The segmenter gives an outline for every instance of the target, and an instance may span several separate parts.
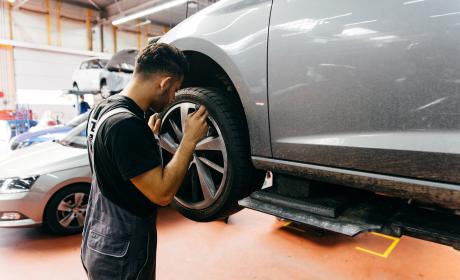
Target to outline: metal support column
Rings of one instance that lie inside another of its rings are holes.
[[[117,51],[117,27],[113,25],[112,24],[113,38],[113,53],[116,53]]]
[[[93,49],[92,34],[92,28],[91,23],[92,11],[91,9],[87,9],[87,17],[86,22],[87,28],[88,50],[92,50]]]
[[[62,46],[62,36],[61,19],[61,0],[57,0],[57,21],[58,39],[58,46]]]
[[[51,22],[50,5],[50,0],[45,0],[45,2],[47,13],[47,18],[46,16],[47,24],[47,39],[48,45],[51,45]]]

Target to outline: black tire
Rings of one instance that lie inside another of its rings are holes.
[[[265,172],[256,170],[251,163],[248,131],[243,110],[236,96],[213,88],[187,88],[179,91],[176,95],[176,100],[164,112],[163,116],[167,116],[162,121],[162,132],[167,131],[168,111],[171,116],[175,106],[186,103],[202,104],[207,108],[209,115],[208,123],[211,127],[218,126],[213,132],[222,136],[225,148],[226,158],[227,158],[219,188],[217,188],[216,195],[211,204],[204,207],[192,208],[183,203],[183,197],[188,193],[188,198],[192,201],[189,188],[193,188],[194,175],[192,165],[179,191],[172,204],[181,214],[190,219],[197,221],[206,222],[226,217],[242,209],[237,201],[247,196],[253,191],[261,187],[265,176]],[[164,165],[168,160],[168,152],[163,149]],[[200,156],[197,148],[194,155],[201,159],[207,155]],[[195,162],[195,182],[199,170]]]
[[[44,226],[56,234],[63,235],[67,235],[79,233],[83,230],[83,223],[80,224],[78,218],[73,218],[72,221],[68,227],[63,226],[60,221],[69,214],[82,215],[83,221],[86,213],[86,208],[88,201],[90,190],[90,184],[76,184],[64,188],[60,190],[51,197],[45,209],[44,218]],[[69,206],[72,206],[72,202],[75,202],[75,194],[84,194],[81,202],[80,207],[76,207],[75,212],[68,211],[59,211],[58,208],[61,202],[64,201],[69,202]]]

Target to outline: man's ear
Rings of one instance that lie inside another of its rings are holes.
[[[168,76],[165,76],[161,79],[160,84],[160,89],[163,90],[167,88],[171,85],[172,81],[172,77]]]

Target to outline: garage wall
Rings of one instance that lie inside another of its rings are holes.
[[[88,28],[87,23],[88,9],[71,5],[62,0],[59,5],[57,0],[49,0],[49,14],[46,0],[28,0],[20,9],[10,9],[7,0],[0,0],[0,90],[6,93],[6,98],[0,99],[0,108],[13,108],[20,94],[26,91],[29,97],[31,90],[46,96],[43,92],[69,89],[72,83],[72,73],[82,59],[100,55],[99,53],[88,52]],[[148,38],[152,36],[162,35],[168,28],[161,25],[145,25],[134,31],[120,29],[116,30],[116,51],[126,48],[146,47]],[[90,18],[93,23],[91,32],[93,51],[106,53],[110,55],[115,49],[112,23],[108,22],[103,24],[103,45],[101,41],[101,25],[94,25],[99,19],[100,15],[96,10],[91,10]],[[12,39],[9,24],[10,18],[12,23]],[[142,32],[140,44],[137,31]],[[58,5],[60,9],[60,17],[58,17]],[[23,0],[16,0],[17,4]],[[4,101],[8,100],[8,105]]]
[[[123,31],[117,31],[117,35],[119,42],[117,48],[118,46],[118,50],[120,50],[128,48],[138,48],[138,35],[135,33]]]
[[[33,43],[42,44],[47,44],[47,25],[45,20],[43,20],[43,15],[32,12],[26,11],[22,11],[18,12],[12,11],[13,35],[15,40],[21,41],[25,41]]]
[[[112,25],[111,25],[108,24],[103,26],[104,32],[103,30],[104,36],[104,47],[103,52],[107,52],[112,53],[114,52],[114,45],[113,34]]]
[[[83,59],[88,58],[87,56],[40,50],[15,47],[14,50],[15,77],[17,89],[29,89],[52,90],[70,89],[72,82],[72,74],[75,69]]]
[[[50,45],[69,47],[79,49],[88,49],[88,40],[86,20],[87,16],[87,9],[77,7],[64,3],[60,3],[60,11],[61,32],[59,32],[58,17],[58,1],[49,1],[49,6],[50,14],[49,18],[50,24]],[[29,0],[25,6],[19,9],[11,11],[13,27],[13,34],[14,40],[39,44],[48,44],[48,11],[45,0]],[[91,20],[95,21],[99,16],[99,12],[92,11]]]
[[[0,0],[0,38],[9,38],[8,18],[8,2]]]
[[[35,118],[40,118],[45,112],[49,111],[54,118],[58,116],[60,120],[67,121],[76,116],[76,108],[73,106],[76,102],[76,96],[70,95],[65,93],[72,85],[72,76],[74,71],[83,59],[91,57],[90,55],[59,52],[52,50],[36,49],[21,47],[14,47],[14,61],[17,102],[19,104],[26,104],[33,110]],[[87,100],[91,105],[93,102],[93,96],[88,96]]]
[[[73,20],[63,19],[61,21],[62,29],[66,31],[62,34],[62,47],[77,49],[83,50],[88,49],[88,42],[86,26],[84,23]]]

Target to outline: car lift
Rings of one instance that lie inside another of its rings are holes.
[[[446,210],[442,211],[414,203],[410,200],[391,197],[351,188],[308,181],[294,177],[278,174],[274,174],[273,186],[254,192],[249,196],[239,201],[239,205],[248,208],[265,213],[287,220],[351,236],[355,236],[361,233],[370,231],[398,237],[406,235],[451,246],[460,251],[460,216]]]
[[[66,90],[63,92],[67,94],[71,94],[75,95],[76,99],[75,107],[77,111],[77,114],[79,114],[79,96],[86,95],[90,95],[97,96],[101,93],[98,89],[98,91],[84,91],[69,89],[71,90]]]

